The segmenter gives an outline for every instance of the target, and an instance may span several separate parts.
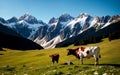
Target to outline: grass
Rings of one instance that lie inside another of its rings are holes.
[[[100,46],[101,50],[101,57],[102,57],[99,61],[100,65],[96,66],[92,65],[94,64],[94,60],[93,58],[89,59],[84,59],[84,65],[81,65],[81,64],[80,60],[77,59],[73,56],[66,56],[67,52],[66,49],[69,48],[75,48],[80,46],[76,46],[70,45],[69,47],[59,48],[52,49],[38,50],[31,50],[25,51],[13,50],[4,48],[4,51],[0,51],[0,74],[10,75],[14,75],[14,74],[18,75],[22,75],[26,74],[31,75],[82,75],[86,74],[89,75],[93,75],[94,73],[98,73],[100,75],[107,73],[108,75],[112,75],[112,74],[116,75],[120,75],[120,54],[119,56],[120,48],[120,39],[114,40],[113,39],[110,43],[107,38],[105,39],[103,39],[103,41],[99,43],[94,44],[82,45],[86,47],[90,46],[94,46],[95,45]],[[52,59],[48,56],[53,53],[59,53],[60,55],[60,57],[59,64],[52,64],[51,60]],[[72,63],[75,65],[63,65],[63,64],[68,61],[74,62]]]

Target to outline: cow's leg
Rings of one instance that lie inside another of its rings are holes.
[[[54,59],[52,57],[52,62],[54,65]]]
[[[99,61],[99,57],[98,57],[94,55],[95,61],[95,65],[99,64],[98,59]]]
[[[83,58],[82,57],[80,58],[82,65],[83,63]]]
[[[58,63],[58,60],[56,60],[56,63]]]
[[[99,64],[98,60],[98,56],[96,59],[95,65],[98,65]]]

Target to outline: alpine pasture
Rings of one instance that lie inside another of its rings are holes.
[[[80,60],[79,60],[73,56],[72,55],[68,56],[67,55],[67,49],[70,48],[76,48],[81,46],[76,46],[70,45],[69,47],[57,48],[52,49],[36,50],[29,50],[25,51],[19,50],[14,50],[3,48],[2,52],[1,50],[0,53],[0,75],[120,75],[120,39],[110,41],[109,42],[107,38],[106,38],[102,40],[102,42],[94,44],[82,45],[85,47],[95,46],[99,46],[100,47],[100,51],[101,57],[99,61],[99,65],[95,66],[94,63],[94,58],[87,59],[86,57],[84,60],[84,64],[82,65]],[[58,65],[57,63],[52,64],[51,58],[48,56],[55,53],[59,53],[60,55],[59,61]],[[73,63],[72,65],[64,64],[67,62],[71,62]]]

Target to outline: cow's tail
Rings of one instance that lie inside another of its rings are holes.
[[[100,49],[100,47],[98,47],[99,51],[99,58],[101,58]]]
[[[101,58],[101,55],[99,55],[99,58]]]

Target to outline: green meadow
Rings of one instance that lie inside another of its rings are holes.
[[[19,50],[14,50],[3,48],[5,50],[1,51],[0,52],[0,75],[120,75],[120,39],[110,41],[106,38],[102,40],[102,42],[94,44],[82,45],[85,47],[94,46],[98,46],[102,49],[100,49],[101,57],[99,61],[100,64],[96,66],[94,64],[94,58],[87,59],[86,57],[84,60],[84,64],[82,65],[80,61],[81,60],[79,60],[73,56],[72,55],[68,56],[67,55],[67,49],[70,48],[76,48],[81,46],[77,46],[71,45],[69,47],[57,48],[52,49],[36,50],[29,50],[25,51]],[[48,56],[54,53],[59,53],[60,55],[59,63],[57,64],[52,64],[51,60],[52,59]],[[69,62],[67,61],[70,61],[74,64],[72,65],[66,65],[63,63]]]

